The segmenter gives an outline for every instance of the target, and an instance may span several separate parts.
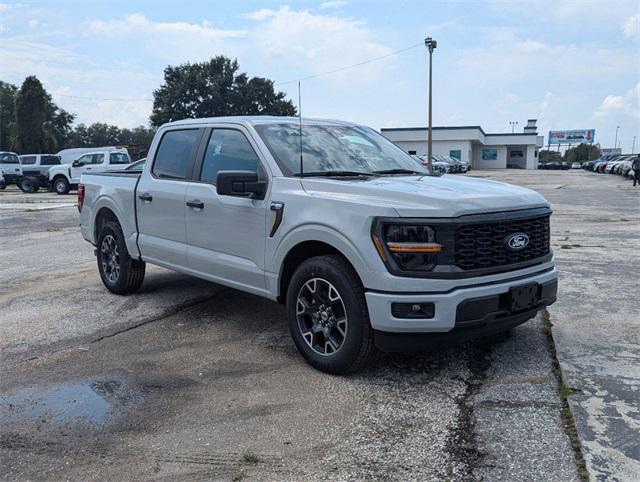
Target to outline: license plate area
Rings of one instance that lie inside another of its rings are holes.
[[[537,283],[530,283],[528,284],[522,285],[511,288],[509,292],[511,304],[511,311],[514,312],[524,311],[532,308],[538,304],[540,299],[539,293],[540,289],[540,285]]]

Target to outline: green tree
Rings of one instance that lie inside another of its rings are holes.
[[[46,151],[48,141],[45,136],[44,123],[47,116],[48,100],[46,91],[39,80],[34,76],[28,76],[24,81],[16,96],[15,102],[16,132],[16,149],[21,153],[41,153]]]
[[[15,85],[1,81],[0,82],[0,150],[9,150],[13,149],[15,141],[15,99],[18,88]]]
[[[577,146],[566,150],[564,154],[564,160],[567,162],[585,162],[588,160],[594,160],[599,158],[601,154],[600,150],[599,145],[580,144]]]
[[[290,101],[285,99],[285,93],[274,91],[274,84],[271,80],[257,77],[249,78],[246,73],[238,72],[239,66],[236,60],[232,60],[224,56],[217,56],[206,63],[188,63],[177,66],[168,66],[164,71],[164,84],[153,93],[154,101],[151,122],[154,127],[167,122],[180,119],[232,115],[281,115],[290,116],[296,114],[296,109]]]
[[[557,162],[562,161],[562,155],[556,151],[550,150],[541,150],[538,154],[539,163]]]

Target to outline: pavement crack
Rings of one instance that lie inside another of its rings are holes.
[[[456,400],[459,415],[456,424],[446,442],[446,451],[452,456],[455,467],[449,466],[448,478],[459,480],[473,480],[475,470],[480,464],[485,456],[478,448],[476,429],[476,419],[474,411],[473,397],[482,386],[487,377],[487,372],[491,364],[490,356],[493,346],[487,341],[479,341],[468,346],[466,362],[470,375],[464,382],[466,386],[464,393]]]
[[[206,302],[220,294],[228,291],[226,288],[209,295],[203,296],[178,304],[170,309],[156,316],[144,320],[111,333],[103,335],[88,342],[90,344],[98,343],[102,341],[136,329],[151,323],[159,321],[174,315],[180,312]]]
[[[553,372],[557,382],[557,391],[561,404],[561,416],[566,435],[569,439],[574,455],[574,459],[578,477],[583,481],[589,481],[590,479],[585,460],[581,442],[577,430],[575,419],[569,405],[568,396],[579,391],[568,387],[564,381],[558,358],[552,331],[552,324],[549,311],[545,308],[540,312],[544,327],[544,331],[547,343],[547,349],[551,357]]]

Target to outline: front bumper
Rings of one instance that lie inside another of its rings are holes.
[[[522,311],[511,311],[510,307],[505,308],[504,298],[509,295],[511,289],[526,285],[537,284],[540,288],[536,306],[527,307],[532,314],[520,322],[523,322],[535,315],[537,311],[553,303],[556,299],[557,287],[557,272],[554,267],[530,275],[502,281],[463,287],[442,293],[394,293],[370,291],[365,292],[372,329],[378,332],[393,333],[444,333],[483,323],[488,324],[510,318],[519,321],[526,313]],[[392,315],[392,303],[434,303],[435,310],[432,318],[418,319],[397,318]]]

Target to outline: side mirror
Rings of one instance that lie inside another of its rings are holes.
[[[217,177],[217,181],[216,190],[219,195],[223,195],[241,197],[249,197],[263,199],[267,183],[263,181],[259,181],[257,173],[250,171],[219,171]]]
[[[76,160],[72,162],[72,167],[80,167],[84,166],[84,162],[78,161],[80,160]]]

